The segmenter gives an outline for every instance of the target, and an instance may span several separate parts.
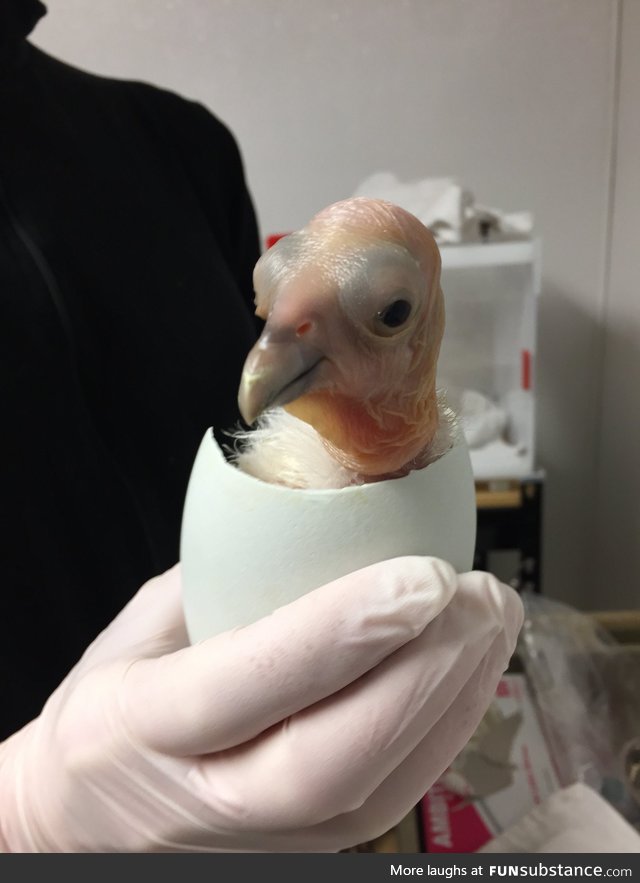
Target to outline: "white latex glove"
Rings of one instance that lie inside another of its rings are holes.
[[[337,851],[381,834],[405,816],[464,746],[487,708],[513,650],[522,619],[521,602],[513,591],[482,572],[459,576],[441,560],[414,557],[395,559],[363,570],[318,589],[252,625],[188,646],[181,605],[179,567],[147,583],[94,643],[50,699],[39,717],[0,746],[0,830],[5,850],[24,852],[266,851]]]

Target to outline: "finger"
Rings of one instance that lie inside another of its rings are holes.
[[[368,841],[388,831],[405,817],[419,802],[465,746],[479,725],[495,694],[500,678],[507,666],[515,644],[504,632],[497,636],[485,657],[448,710],[407,757],[378,787],[361,806],[305,831],[304,835],[306,848],[311,851],[335,851]]]
[[[144,584],[107,628],[101,633],[84,654],[83,662],[97,664],[128,657],[155,657],[174,652],[189,645],[182,606],[180,565],[178,564]]]
[[[222,634],[165,658],[141,661],[129,668],[122,690],[128,725],[146,745],[168,753],[187,755],[208,753],[241,744],[294,713],[342,689],[414,637],[448,605],[458,580],[451,566],[437,559],[407,557],[377,564],[340,579],[310,593],[250,626]]]
[[[237,789],[225,789],[223,781],[216,781],[216,799],[212,800],[210,791],[198,801],[198,790],[190,789],[192,798],[197,801],[199,825],[194,826],[188,840],[164,844],[166,851],[335,852],[370,840],[389,830],[415,806],[463,747],[476,729],[495,692],[500,676],[515,645],[515,629],[507,624],[504,631],[497,634],[490,648],[449,708],[416,747],[367,798],[362,804],[326,820],[307,826],[301,825],[300,809],[315,800],[317,795],[305,792],[294,798],[293,825],[284,828],[255,817],[253,795],[246,804],[239,803]],[[267,797],[267,804],[282,785],[274,774]],[[197,784],[202,795],[202,781],[199,776]],[[324,770],[329,779],[332,775],[331,770]]]
[[[340,693],[300,713],[249,744],[202,761],[193,774],[194,781],[215,801],[223,793],[225,807],[238,807],[237,823],[270,830],[313,825],[363,805],[373,792],[409,756],[459,697],[495,643],[499,671],[506,665],[521,621],[521,603],[513,591],[487,575],[466,575],[448,607],[414,639]],[[453,738],[440,747],[441,756],[451,760],[460,743]],[[463,718],[460,731],[467,733],[468,725]]]

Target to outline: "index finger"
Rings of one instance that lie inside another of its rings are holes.
[[[252,625],[222,634],[170,655],[156,659],[141,659],[129,667],[123,685],[123,706],[128,725],[142,742],[158,751],[183,756],[213,752],[241,744],[276,723],[343,688],[418,635],[447,606],[455,590],[457,577],[452,567],[439,559],[407,557],[372,565],[311,592]]]

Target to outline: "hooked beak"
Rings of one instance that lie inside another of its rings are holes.
[[[309,390],[314,383],[317,367],[324,358],[324,353],[301,338],[284,339],[281,335],[266,330],[249,353],[244,366],[239,390],[238,401],[241,414],[247,424],[252,424],[266,408],[281,406],[293,401]]]

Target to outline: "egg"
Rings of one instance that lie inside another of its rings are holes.
[[[195,458],[186,494],[181,533],[181,554],[184,613],[191,643],[257,620],[308,592],[350,572],[382,560],[407,555],[435,556],[447,560],[460,573],[472,568],[476,530],[475,488],[469,453],[461,434],[457,436],[451,449],[438,460],[401,478],[332,490],[294,489],[266,483],[245,473],[227,461],[210,428],[205,434]]]

